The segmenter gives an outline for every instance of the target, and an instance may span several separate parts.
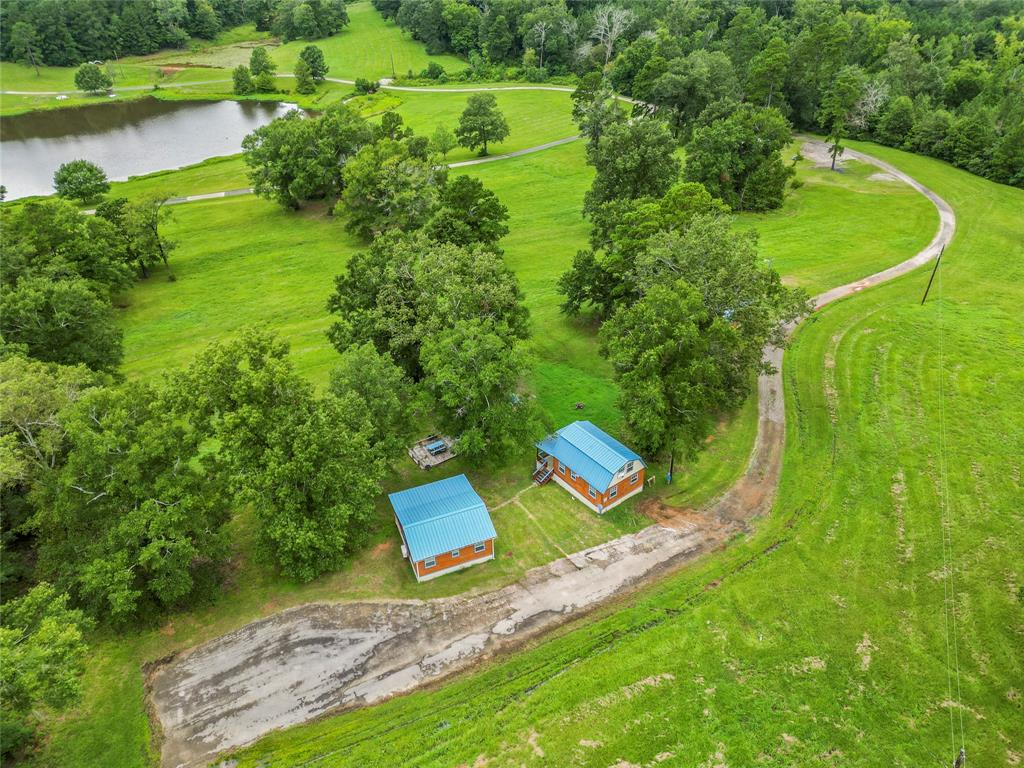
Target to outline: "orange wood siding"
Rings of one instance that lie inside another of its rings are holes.
[[[617,488],[617,496],[610,496],[611,488],[609,488],[609,493],[604,496],[604,502],[605,506],[616,503],[620,499],[638,488],[642,488],[645,480],[645,469],[642,467],[636,472],[637,478],[636,484],[631,482],[632,475],[628,475],[621,481],[613,487]]]
[[[595,507],[599,506],[603,507],[616,503],[619,499],[643,486],[645,475],[644,467],[639,467],[636,473],[637,477],[636,483],[631,482],[632,475],[628,475],[614,487],[618,488],[616,497],[609,496],[611,488],[606,493],[602,493],[600,489],[594,489],[598,491],[596,499],[589,495],[590,485],[581,475],[574,480],[571,475],[572,471],[570,467],[564,466],[565,471],[564,475],[559,472],[560,461],[551,456],[555,471],[563,482],[569,485]]]
[[[436,563],[433,568],[426,568],[423,561],[418,561],[415,565],[418,575],[424,576],[462,564],[473,561],[491,557],[493,553],[493,540],[487,540],[483,551],[478,553],[474,552],[474,543],[459,549],[459,557],[452,557],[451,551],[440,554],[435,557]]]

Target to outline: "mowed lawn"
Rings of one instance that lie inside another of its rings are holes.
[[[285,607],[313,600],[376,597],[433,597],[499,586],[518,578],[526,569],[647,524],[630,503],[603,517],[589,515],[556,488],[530,489],[517,504],[501,505],[529,483],[530,455],[499,471],[474,472],[457,461],[444,466],[444,474],[467,471],[491,507],[499,533],[497,561],[448,578],[417,586],[397,553],[397,540],[383,496],[369,546],[347,568],[304,586],[283,582],[271,569],[251,559],[253,520],[241,509],[232,524],[236,566],[225,595],[212,605],[170,616],[162,627],[97,640],[87,678],[85,703],[50,729],[44,764],[62,766],[141,766],[154,751],[145,714],[141,664],[216,636]],[[180,244],[172,255],[173,283],[160,271],[123,298],[128,375],[150,377],[184,364],[210,340],[226,337],[244,325],[263,324],[282,333],[292,344],[297,366],[315,381],[323,383],[336,355],[321,333],[330,320],[323,307],[334,276],[360,244],[344,232],[343,223],[314,207],[295,215],[257,198],[245,197],[179,206],[169,232]],[[581,201],[593,173],[584,161],[583,144],[578,142],[520,158],[464,169],[483,180],[509,206],[511,234],[502,242],[510,265],[520,278],[532,316],[533,392],[554,426],[584,416],[615,432],[622,428],[607,363],[598,355],[594,328],[561,315],[555,281],[586,241],[587,225],[580,217]],[[757,409],[751,400],[732,423],[727,423],[700,461],[680,472],[672,502],[695,505],[727,486],[743,467],[753,439]],[[216,177],[227,186],[240,163],[230,158],[182,171],[127,182],[118,190],[129,195],[145,189],[171,189],[180,195],[193,191],[188,184]],[[424,479],[403,461],[387,481],[387,491]],[[886,199],[879,198],[878,216],[884,216]],[[810,184],[796,194],[816,193]],[[578,400],[586,404],[582,413],[573,408]]]
[[[215,41],[199,41],[203,47],[196,51],[163,51],[146,56],[125,57],[113,66],[114,88],[153,86],[177,91],[179,86],[213,80],[224,81],[217,84],[187,87],[182,94],[231,97],[231,69],[240,64],[247,64],[253,47],[267,45],[280,73],[291,73],[301,51],[311,41],[294,41],[283,45],[249,23],[225,32]],[[396,75],[418,74],[433,60],[452,73],[465,68],[467,63],[452,55],[427,55],[425,47],[375,11],[370,2],[359,2],[346,6],[351,23],[336,35],[312,42],[324,51],[330,77],[352,80],[357,78],[378,79]],[[14,91],[74,91],[75,67],[40,67],[38,75],[33,67],[3,61],[0,65],[0,89]],[[53,95],[34,96],[0,95],[0,114],[13,114],[34,109],[47,109],[101,102],[107,98],[75,95],[58,102]],[[277,97],[288,98],[294,82],[282,78],[277,85],[284,93]],[[119,99],[141,97],[146,91],[130,91],[117,94]],[[340,93],[343,87],[327,85],[320,90]]]
[[[498,108],[505,116],[511,132],[504,141],[488,144],[488,154],[493,155],[511,152],[577,135],[579,131],[571,119],[571,101],[569,92],[539,90],[527,91],[506,90],[493,92]],[[396,111],[417,135],[430,136],[438,126],[443,126],[454,132],[471,95],[466,93],[391,91],[381,91],[371,96],[354,98],[349,104],[365,116],[376,119],[385,111]],[[449,163],[472,159],[479,157],[479,151],[456,146],[445,158]]]
[[[785,278],[787,283],[803,287],[813,294],[850,282],[892,265],[923,248],[933,237],[938,221],[934,206],[910,186],[883,173],[876,166],[851,160],[845,161],[839,171],[815,167],[812,161],[804,159],[797,163],[798,177],[805,186],[788,196],[782,208],[765,214],[748,214],[741,217],[741,225],[756,230],[760,238],[760,251]],[[786,154],[795,154],[801,144],[797,141]],[[806,247],[813,241],[814,249]]]
[[[830,306],[800,328],[785,360],[787,437],[783,478],[775,509],[750,538],[552,640],[436,689],[270,736],[237,756],[238,765],[545,765],[667,765],[950,766],[963,737],[970,765],[1017,766],[1024,751],[1021,699],[1024,676],[1024,522],[1021,475],[1024,458],[1024,346],[1019,315],[1024,296],[1023,193],[967,174],[937,161],[870,145],[865,149],[893,162],[942,195],[957,210],[958,228],[926,306],[919,305],[929,268]],[[945,612],[955,606],[955,631]]]

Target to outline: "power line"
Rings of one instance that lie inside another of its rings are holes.
[[[943,275],[937,271],[942,254],[941,250],[921,304],[927,296],[933,280],[938,272],[937,292],[938,296],[937,306],[939,399],[939,486],[940,521],[942,540],[944,607],[943,614],[946,649],[947,699],[950,704],[950,734],[952,751],[957,751],[956,724],[952,710],[954,672],[955,670],[955,691],[959,730],[959,751],[953,763],[954,768],[966,768],[965,740],[958,651],[956,604],[956,588],[954,571],[955,557],[951,516],[949,506],[949,492],[945,408],[944,326],[943,307]]]

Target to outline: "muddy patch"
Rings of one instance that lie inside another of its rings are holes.
[[[294,725],[329,713],[373,704],[456,672],[495,652],[510,649],[706,551],[705,536],[694,526],[682,530],[653,526],[529,571],[520,582],[490,593],[428,601],[391,601],[337,604],[319,603],[286,610],[153,666],[147,677],[147,690],[163,736],[162,765],[166,768],[205,765],[219,752],[249,744],[272,730]],[[644,688],[665,683],[670,678],[662,674],[630,685],[617,696],[639,695]]]

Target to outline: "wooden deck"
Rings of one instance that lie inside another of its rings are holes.
[[[432,435],[413,444],[408,450],[409,457],[421,468],[428,470],[445,462],[455,457],[456,454],[453,449],[454,441],[447,435]],[[425,446],[442,439],[447,444],[448,448],[442,452],[432,455]]]

